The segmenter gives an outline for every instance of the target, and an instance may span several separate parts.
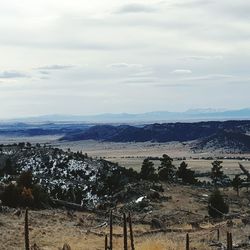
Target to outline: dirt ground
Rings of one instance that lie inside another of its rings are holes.
[[[216,249],[218,248],[209,246],[213,240],[216,241],[217,235],[217,228],[220,228],[221,236],[220,241],[225,244],[226,231],[232,231],[234,245],[244,242],[249,242],[248,238],[250,234],[250,225],[246,225],[242,223],[241,219],[249,216],[250,211],[249,206],[249,196],[246,192],[246,190],[242,190],[239,199],[233,190],[229,189],[222,190],[230,206],[230,214],[241,213],[231,220],[233,223],[228,224],[228,219],[223,219],[215,221],[209,220],[207,216],[207,198],[210,193],[209,190],[187,186],[165,186],[165,196],[170,196],[173,198],[158,204],[152,204],[156,208],[150,212],[144,213],[132,213],[136,249],[151,250],[162,249],[177,250],[184,249],[185,238],[188,231],[191,242],[190,241],[191,249],[203,250]],[[73,250],[83,250],[104,249],[104,235],[109,231],[108,224],[103,227],[98,226],[108,221],[108,213],[100,214],[85,212],[79,212],[69,213],[65,210],[53,209],[55,210],[29,211],[30,237],[30,242],[32,246],[35,242],[42,250],[58,250],[64,243],[68,243]],[[24,248],[24,213],[20,216],[14,215],[14,209],[10,209],[9,211],[0,213],[0,241],[1,249],[16,250]],[[121,237],[122,231],[122,222],[118,207],[114,211],[115,218],[114,223],[114,249],[121,249],[123,238]],[[151,228],[151,222],[154,217],[164,222],[166,231],[161,233]],[[239,248],[242,249],[250,249],[250,248]]]

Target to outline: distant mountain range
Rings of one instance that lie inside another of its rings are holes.
[[[179,142],[195,140],[202,138],[205,138],[216,134],[222,131],[225,132],[225,131],[237,133],[242,134],[246,134],[250,132],[250,121],[225,121],[223,122],[215,121],[212,122],[205,122],[183,123],[166,123],[158,124],[160,123],[151,124],[139,127],[138,126],[124,125],[115,126],[109,125],[101,125],[93,126],[80,132],[79,131],[66,133],[64,137],[63,136],[61,140],[75,141],[80,140],[98,140],[102,141],[123,142],[145,142],[147,141],[160,142],[181,141]]]
[[[190,110],[183,112],[174,112],[162,111],[142,113],[136,114],[122,113],[116,114],[108,113],[96,115],[47,115],[41,116],[16,119],[9,120],[9,122],[41,123],[44,122],[74,122],[97,123],[142,123],[165,122],[187,121],[191,122],[194,121],[229,120],[245,120],[250,119],[250,107],[245,109],[235,110],[228,110],[200,109],[196,109]]]
[[[250,120],[233,120],[229,121],[214,121],[192,122],[159,123],[143,124],[118,124],[101,124],[77,122],[60,122],[38,123],[0,123],[0,136],[9,137],[18,137],[49,136],[56,135],[62,141],[73,141],[90,140],[114,142],[157,142],[162,143],[175,141],[182,142],[187,142],[194,150],[209,151],[216,149],[223,149],[229,152],[250,152]]]
[[[107,125],[99,125],[88,128],[81,132],[69,132],[59,140],[68,141],[93,140],[101,141],[120,142],[145,142],[149,141],[154,142],[161,142],[159,143],[176,141],[181,142],[195,141],[193,145],[193,150],[220,149],[226,149],[227,151],[242,152],[250,152],[250,136],[248,136],[250,132],[250,121],[227,121],[221,122],[217,121],[209,122],[181,123],[166,123],[160,124],[156,123],[139,127],[138,126],[124,125],[117,126]]]

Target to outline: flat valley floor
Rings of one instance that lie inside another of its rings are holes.
[[[45,143],[54,147],[60,148],[64,150],[79,151],[86,153],[90,156],[96,158],[103,158],[109,161],[118,163],[122,166],[140,171],[143,160],[148,157],[160,157],[164,154],[167,154],[174,159],[174,164],[177,168],[181,162],[180,158],[185,158],[185,160],[189,165],[190,168],[196,171],[203,172],[211,171],[211,162],[214,160],[205,160],[204,158],[213,157],[211,158],[219,157],[223,158],[223,169],[225,174],[232,175],[241,173],[238,163],[241,163],[250,170],[250,161],[233,159],[233,157],[241,157],[250,158],[250,153],[246,154],[242,154],[229,152],[225,152],[220,150],[216,150],[207,152],[196,152],[191,149],[192,145],[192,142],[182,143],[178,142],[162,143],[150,143],[152,142],[137,143],[133,142],[127,143],[99,142],[91,140],[73,142],[57,141],[61,136],[45,136],[23,137],[6,137],[0,136],[0,144],[10,144],[18,142]],[[156,168],[159,164],[159,161],[154,161]]]

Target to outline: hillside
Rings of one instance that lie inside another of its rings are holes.
[[[201,150],[212,151],[215,149],[221,149],[221,150],[235,153],[242,152],[249,152],[250,150],[250,136],[249,136],[245,134],[235,132],[219,131],[219,132],[215,134],[205,138],[200,139],[193,148],[193,149],[197,150]]]
[[[50,135],[48,136],[57,135],[63,135],[66,133],[81,132],[90,127],[92,126],[90,124],[70,123],[21,123],[17,122],[19,123],[0,123],[0,136],[11,137],[11,136],[20,137],[27,136],[25,137],[39,136],[43,136]]]
[[[140,127],[125,125],[116,126],[106,125],[100,125],[91,127],[81,132],[69,132],[59,140],[70,141],[91,140],[115,142],[144,142],[148,141],[161,143],[175,141],[183,142],[197,140],[207,140],[212,136],[210,140],[210,144],[214,143],[214,147],[223,147],[222,139],[223,132],[227,133],[227,142],[225,142],[225,146],[234,148],[236,146],[245,151],[250,150],[250,146],[247,142],[249,138],[245,135],[250,131],[250,121],[232,121],[218,122],[214,121],[212,122],[184,123],[168,123],[147,125]],[[219,142],[221,142],[220,144],[216,142],[216,136]],[[200,148],[203,143],[198,142]]]
[[[156,210],[132,212],[135,245],[135,249],[142,250],[181,250],[185,249],[186,233],[189,233],[190,239],[190,249],[205,250],[211,250],[226,249],[226,233],[230,230],[233,234],[234,249],[249,249],[250,245],[249,238],[249,232],[250,228],[249,219],[249,204],[242,201],[250,199],[247,192],[241,191],[241,197],[237,197],[235,191],[228,189],[225,190],[225,196],[230,203],[234,216],[230,218],[214,219],[207,217],[207,200],[210,193],[209,189],[190,187],[192,186],[167,185],[163,194],[167,196],[171,195],[171,199],[164,202]],[[75,250],[85,250],[104,249],[104,240],[105,234],[109,234],[109,215],[108,211],[70,211],[63,209],[48,209],[44,210],[29,210],[30,226],[30,231],[29,236],[31,247],[35,244],[40,248],[32,248],[30,249],[49,250],[57,250],[62,249],[63,244],[68,243]],[[3,249],[13,250],[24,249],[24,210],[20,215],[16,215],[17,210],[0,206],[2,210],[0,213],[0,233],[1,231],[0,243]],[[113,241],[114,249],[123,249],[123,233],[122,214],[119,210],[119,206],[113,209],[113,225],[114,237]],[[217,244],[217,230],[220,229],[220,244]],[[231,221],[233,226],[228,226],[228,221]]]
[[[1,191],[1,186],[16,180],[20,173],[28,170],[32,171],[34,179],[53,199],[57,199],[75,203],[80,205],[84,208],[91,209],[101,206],[109,206],[121,200],[125,200],[129,202],[142,196],[149,191],[153,184],[142,182],[138,182],[138,174],[131,169],[127,169],[116,164],[103,160],[93,159],[80,152],[74,153],[70,151],[64,151],[57,148],[45,147],[38,145],[34,146],[21,144],[16,145],[2,146],[0,149],[0,193]],[[126,195],[122,192],[125,188],[127,191]],[[129,193],[128,189],[132,190]]]

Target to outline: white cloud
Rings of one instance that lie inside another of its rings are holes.
[[[189,81],[197,81],[201,82],[199,81],[217,80],[230,79],[234,77],[232,75],[222,74],[211,74],[207,75],[203,75],[201,76],[189,77],[182,80]]]
[[[117,10],[117,13],[127,14],[130,13],[151,13],[157,11],[157,10],[156,6],[152,5],[149,5],[137,3],[130,3],[132,4],[128,4],[124,5]]]
[[[141,68],[144,66],[141,64],[137,64],[121,63],[114,63],[109,65],[108,66],[108,67],[113,68]]]
[[[175,74],[181,75],[186,74],[192,74],[192,71],[188,69],[177,69],[175,70],[174,70],[170,73]]]
[[[200,55],[196,56],[188,56],[183,59],[198,60],[222,60],[223,58],[223,56],[219,55]]]
[[[250,42],[249,15],[250,4],[243,0],[224,0],[218,1],[210,0],[172,0],[164,1],[146,0],[126,0],[104,0],[80,1],[52,0],[23,1],[14,0],[10,1],[2,1],[0,12],[0,51],[1,55],[0,68],[0,103],[7,108],[0,110],[0,118],[10,114],[21,115],[37,114],[50,112],[57,113],[71,112],[80,113],[125,112],[142,112],[166,109],[181,110],[194,107],[233,108],[249,106],[249,86]],[[235,96],[229,102],[230,92]],[[82,93],[92,93],[81,97]]]
[[[39,70],[44,70],[48,71],[55,70],[63,70],[68,69],[74,67],[71,65],[60,65],[54,64],[56,65],[49,65],[36,68]]]
[[[3,71],[1,72],[0,73],[0,77],[1,79],[5,79],[20,78],[25,78],[30,77],[26,74],[21,72],[15,71]]]

